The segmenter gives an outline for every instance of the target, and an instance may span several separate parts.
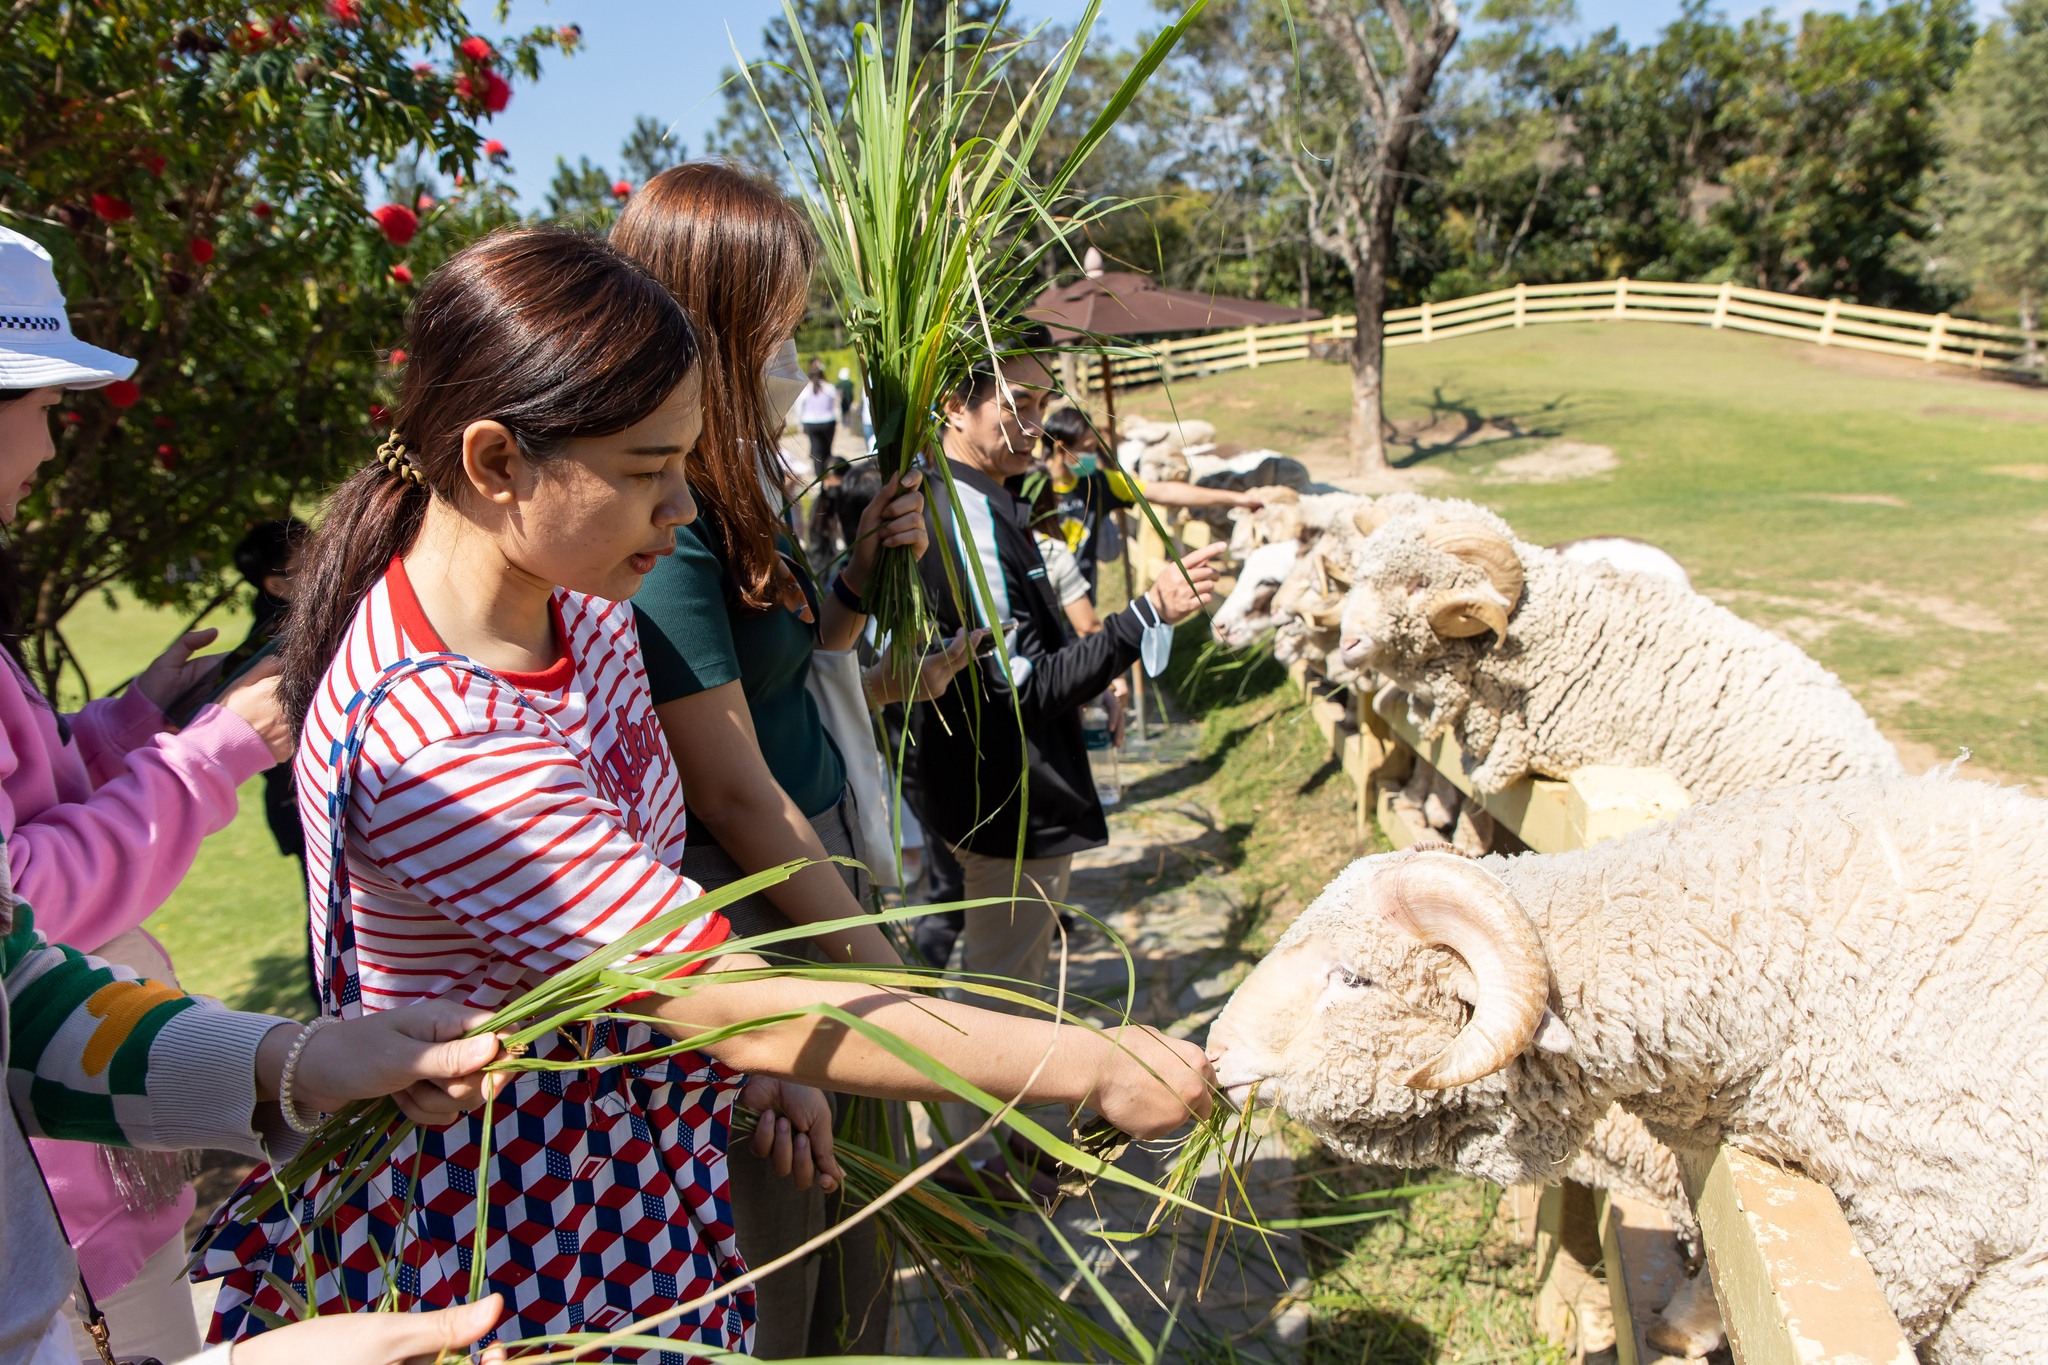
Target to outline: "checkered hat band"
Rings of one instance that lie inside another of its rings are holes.
[[[55,315],[0,313],[0,332],[22,332],[62,334],[66,331],[65,318]]]

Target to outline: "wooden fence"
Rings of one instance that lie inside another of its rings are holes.
[[[2027,331],[1943,315],[1929,315],[1780,293],[1741,286],[1623,280],[1515,287],[1452,301],[1393,310],[1385,314],[1387,347],[1419,344],[1544,323],[1599,321],[1660,321],[1760,334],[1995,373],[2042,378],[2048,331]],[[1355,318],[1348,315],[1308,322],[1246,328],[1157,343],[1141,355],[1119,357],[1109,362],[1117,388],[1123,388],[1310,358],[1355,335]],[[1101,389],[1100,369],[1092,367],[1084,381],[1094,392]]]
[[[1704,1162],[1681,1161],[1737,1365],[1913,1365],[1915,1358],[1834,1197],[1825,1185],[1726,1145]],[[1454,739],[1424,739],[1399,706],[1382,715],[1363,697],[1297,662],[1289,675],[1355,792],[1359,837],[1375,817],[1388,842],[1401,849],[1435,834],[1414,824],[1392,799],[1419,763],[1427,763],[1536,853],[1576,849],[1677,815],[1691,803],[1686,790],[1659,769],[1584,767],[1566,779],[1528,778],[1497,794],[1475,792]],[[1668,1214],[1631,1198],[1567,1186],[1516,1192],[1537,1257],[1541,1285],[1535,1306],[1538,1323],[1579,1358],[1586,1296],[1603,1292],[1588,1269],[1604,1265],[1606,1303],[1612,1314],[1617,1365],[1646,1365],[1661,1358],[1644,1334],[1684,1277]],[[1165,565],[1165,548],[1148,525],[1138,535],[1138,559],[1147,580]],[[1178,527],[1176,554],[1210,542],[1207,524],[1190,521]]]

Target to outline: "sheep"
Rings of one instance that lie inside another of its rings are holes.
[[[1300,541],[1291,538],[1261,545],[1243,556],[1235,584],[1210,621],[1213,637],[1227,648],[1242,648],[1281,623],[1282,617],[1268,611],[1277,590],[1287,580],[1303,553]]]
[[[1750,793],[1694,808],[1674,821],[1572,852],[1467,860],[1437,851],[1356,860],[1302,914],[1230,999],[1207,1040],[1222,1085],[1283,1107],[1325,1141],[1357,1160],[1407,1167],[1445,1166],[1501,1183],[1551,1180],[1564,1170],[1609,1105],[1619,1103],[1676,1152],[1705,1160],[1721,1142],[1800,1168],[1832,1190],[1905,1333],[1933,1365],[2015,1365],[2038,1358],[2048,1323],[2048,1002],[2041,963],[2048,950],[2048,800],[1964,779],[1947,769],[1914,778],[1864,777]]]
[[[1619,570],[1646,574],[1666,579],[1690,592],[1692,586],[1689,575],[1677,559],[1656,545],[1632,537],[1605,535],[1586,537],[1555,543],[1548,547],[1569,561],[1580,563],[1606,563]]]
[[[1902,771],[1896,753],[1840,681],[1793,645],[1696,594],[1657,577],[1575,562],[1504,533],[1498,520],[1394,515],[1350,559],[1352,586],[1342,614],[1339,656],[1351,668],[1367,669],[1404,688],[1426,687],[1434,702],[1418,723],[1431,738],[1449,729],[1461,745],[1477,790],[1498,792],[1531,772],[1561,777],[1592,763],[1661,767],[1698,799],[1795,783]]]

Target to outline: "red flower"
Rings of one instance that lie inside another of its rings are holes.
[[[163,469],[167,471],[175,470],[178,453],[177,448],[173,445],[166,443],[158,446],[156,452],[156,463]]]
[[[133,406],[139,399],[141,391],[138,384],[130,380],[118,380],[104,387],[103,392],[109,404],[116,408],[125,409]]]
[[[581,41],[582,31],[579,24],[568,24],[557,29],[557,39],[565,49],[574,47]]]
[[[622,179],[615,182],[611,188],[612,195],[620,199],[625,199],[633,192],[634,186],[628,181]]]
[[[491,44],[479,36],[472,35],[462,40],[458,45],[458,49],[464,56],[477,63],[486,63],[492,61],[496,54]]]
[[[414,211],[400,205],[388,203],[373,210],[372,214],[388,241],[395,246],[403,247],[413,239],[418,229],[418,219]]]
[[[413,283],[413,274],[407,265],[401,263],[395,265],[390,269],[389,276],[395,282],[401,285],[409,285]]]
[[[152,176],[161,177],[167,162],[165,157],[155,151],[143,150],[138,153],[138,159]]]
[[[382,404],[372,403],[369,407],[369,417],[373,424],[386,425],[389,421],[389,412]]]
[[[421,76],[428,76],[435,73],[435,68],[431,62],[422,61],[414,64],[412,68],[414,74]]]
[[[189,250],[192,257],[196,262],[203,265],[209,263],[215,255],[215,247],[211,242],[200,238],[193,238],[189,244]]]
[[[459,187],[463,186],[467,183],[466,176],[460,172],[456,172],[453,177],[453,183]]]
[[[331,18],[338,23],[351,26],[359,22],[361,18],[359,0],[327,0],[326,11]]]
[[[76,426],[81,424],[83,420],[82,415],[75,411],[64,411],[61,415],[61,421],[68,426]]]
[[[389,357],[390,364],[395,367],[405,365],[407,358],[407,353],[401,348],[393,348]]]
[[[111,222],[125,221],[133,218],[133,208],[129,202],[119,197],[102,193],[95,193],[91,198],[93,211],[101,219]]]
[[[504,158],[507,154],[507,146],[501,141],[495,138],[484,141],[483,150],[487,157],[495,161]]]
[[[287,15],[280,15],[271,25],[273,39],[279,43],[288,42],[300,36],[291,17]]]
[[[494,71],[487,71],[484,75],[485,90],[482,98],[485,109],[492,114],[502,112],[508,106],[512,93],[512,88],[508,81]]]
[[[152,419],[152,425],[159,429],[170,429],[176,425],[176,420],[167,416],[159,415]]]
[[[265,201],[256,201],[251,207],[252,214],[260,220],[267,220],[272,217],[274,210],[272,205]]]
[[[437,202],[430,194],[421,193],[416,201],[418,210],[423,213],[431,210]]]
[[[454,91],[458,99],[465,103],[473,102],[475,98],[475,88],[468,74],[458,74],[454,82]]]

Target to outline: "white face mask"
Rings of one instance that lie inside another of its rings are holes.
[[[792,338],[785,341],[765,367],[762,376],[762,385],[772,412],[787,413],[807,386],[808,380],[801,367],[795,342]]]

